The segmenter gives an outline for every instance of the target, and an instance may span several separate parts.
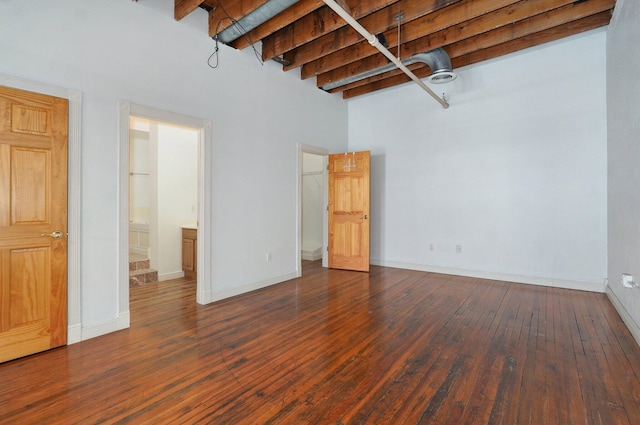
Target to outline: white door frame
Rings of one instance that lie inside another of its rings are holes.
[[[68,100],[68,201],[67,209],[68,219],[67,252],[67,287],[68,291],[67,306],[68,327],[67,332],[67,345],[82,341],[81,306],[81,212],[81,129],[82,92],[22,79],[6,75],[0,73],[0,85],[13,88],[61,98]]]
[[[128,239],[129,221],[129,117],[134,116],[151,120],[192,128],[198,131],[198,212],[197,249],[199,260],[197,264],[197,280],[196,301],[200,304],[208,304],[211,299],[211,269],[209,260],[211,251],[211,229],[212,224],[211,213],[212,183],[211,179],[212,171],[212,134],[210,121],[122,101],[119,101],[119,164],[118,265],[119,295],[120,312],[129,312],[129,261],[128,257],[129,247]]]
[[[299,143],[297,145],[298,154],[297,165],[297,177],[296,210],[297,229],[296,227],[296,274],[299,278],[302,274],[302,269],[301,265],[302,259],[301,251],[302,247],[302,185],[303,163],[303,152],[319,155],[323,156],[323,205],[327,206],[328,198],[328,189],[327,185],[328,181],[327,164],[327,159],[330,152],[326,149]],[[323,213],[323,231],[322,254],[322,267],[328,267],[328,258],[327,254],[328,238],[328,217],[326,207]]]

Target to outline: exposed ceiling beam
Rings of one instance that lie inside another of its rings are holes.
[[[489,11],[467,21],[462,25],[447,19],[437,19],[438,25],[425,23],[420,19],[407,23],[402,29],[402,37],[401,56],[406,57],[418,52],[407,47],[409,42],[429,35],[429,42],[432,47],[423,50],[429,50],[452,43],[480,32],[485,32],[503,25],[509,24],[526,17],[559,7],[573,2],[573,0],[531,0],[517,2],[494,11]],[[347,74],[359,72],[363,69],[369,69],[368,65],[360,62],[376,54],[366,42],[360,42],[354,45],[308,63],[302,67],[301,76],[304,79],[336,70],[335,77],[330,77],[330,81],[341,79]],[[397,31],[389,30],[384,35],[390,46],[398,46]]]
[[[532,0],[524,2],[526,5],[503,8],[495,12],[483,15],[467,22],[463,25],[456,25],[429,35],[414,40],[403,45],[402,57],[407,57],[417,53],[431,50],[445,45],[449,46],[474,35],[473,48],[479,49],[485,47],[481,43],[496,44],[495,37],[500,38],[499,44],[505,41],[495,29],[506,28],[506,33],[517,34],[516,28],[526,27],[525,22],[530,22],[536,29],[529,29],[526,33],[535,32],[565,23],[575,19],[591,15],[613,7],[615,0],[591,0],[587,2],[576,4],[569,0]],[[317,85],[321,86],[386,64],[385,60],[377,55],[371,55],[357,61],[317,76]],[[450,55],[453,53],[446,48]],[[531,15],[532,18],[524,19]]]
[[[209,11],[210,35],[224,31],[223,42],[234,48],[241,49],[260,42],[264,59],[275,59],[282,63],[284,71],[299,67],[302,79],[315,76],[317,86],[332,87],[338,82],[353,80],[353,76],[385,66],[397,57],[405,58],[442,47],[447,51],[454,65],[472,63],[520,48],[518,43],[540,42],[548,37],[557,38],[581,31],[593,22],[588,19],[589,15],[605,16],[615,6],[615,0],[334,0],[297,0],[286,4],[284,10],[251,30],[245,36],[232,40],[239,33],[228,34],[234,20],[242,21],[242,17],[252,16],[247,20],[249,27],[257,24],[255,16],[268,16],[262,12],[265,7],[274,12],[281,9],[270,9],[270,0],[174,0],[174,17],[178,20],[198,9]],[[406,82],[400,71],[394,70],[334,88],[330,92],[340,91],[347,98],[381,88]],[[390,53],[388,58],[378,54],[378,50],[360,35],[345,20],[351,22],[353,16],[368,34],[372,32]],[[423,77],[431,72],[426,64],[416,63],[409,67]],[[609,17],[599,19],[600,25],[608,25]],[[261,11],[257,15],[250,15],[253,11]],[[580,23],[570,24],[577,19]]]
[[[468,54],[474,51],[488,48],[508,42],[518,38],[545,31],[549,29],[561,26],[572,20],[569,16],[580,18],[592,16],[610,10],[613,6],[614,0],[592,0],[583,4],[579,11],[571,10],[571,8],[579,6],[582,4],[573,5],[573,4],[525,19],[508,26],[503,26],[491,31],[468,38],[449,44],[446,49],[453,62],[457,58]],[[399,73],[395,70],[389,73],[352,83],[347,86],[338,87],[330,92],[353,89],[352,88],[388,78]],[[416,51],[425,51],[424,47],[417,47]],[[375,65],[374,68],[382,65]]]
[[[232,25],[233,23],[232,19],[237,20],[250,13],[259,7],[268,2],[268,0],[254,0],[250,2],[231,0],[218,0],[219,5],[213,8],[209,13],[209,36],[212,37]]]
[[[346,22],[328,7],[323,6],[310,14],[267,37],[263,41],[263,59],[267,60],[282,54],[331,32],[344,27],[354,31],[347,26]],[[372,13],[388,6],[398,0],[352,0],[352,15],[355,19],[359,19]]]
[[[350,15],[353,15],[353,13],[352,9],[347,0],[335,0],[338,5]],[[352,2],[355,0],[351,0]]]
[[[203,2],[202,0],[175,0],[174,5],[174,19],[178,21],[182,19],[199,7]]]
[[[548,42],[607,25],[611,18],[611,9],[600,13],[539,32],[469,53],[452,59],[453,69],[490,59]],[[404,74],[400,74],[341,92],[346,99],[387,88],[410,81]],[[430,71],[428,67],[422,67],[413,72],[422,79],[429,75]]]
[[[268,36],[285,27],[295,21],[305,16],[324,5],[323,0],[300,0],[300,1],[271,19],[247,33],[247,37],[240,37],[229,44],[236,49],[244,49],[250,45],[249,40],[257,41],[263,39]]]
[[[435,29],[441,29],[457,24],[516,2],[518,0],[501,0],[483,1],[463,0],[447,1],[447,6],[443,8],[444,2],[440,0],[426,0],[418,2],[406,0],[397,3],[382,11],[364,18],[359,22],[372,33],[377,34],[397,27],[396,15],[401,12],[405,15],[403,28],[411,24],[411,21],[418,21],[414,26],[419,26],[429,33]],[[300,66],[324,56],[360,42],[362,38],[353,30],[344,28],[327,35],[290,52],[285,57],[291,65],[284,68],[287,70]],[[403,4],[408,8],[400,9]]]

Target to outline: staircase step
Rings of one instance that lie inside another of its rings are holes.
[[[131,271],[143,269],[148,269],[150,266],[150,260],[148,259],[140,259],[136,260],[130,260],[129,265],[129,270]]]
[[[156,270],[148,268],[143,268],[145,269],[141,269],[130,271],[129,276],[129,282],[130,286],[139,286],[158,282],[158,274]]]

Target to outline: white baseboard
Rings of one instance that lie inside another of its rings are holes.
[[[82,341],[89,339],[124,329],[129,328],[130,324],[130,314],[128,311],[120,314],[118,318],[104,323],[92,325],[82,328]]]
[[[82,341],[82,329],[80,324],[77,324],[73,325],[69,325],[67,331],[67,345],[69,345],[77,343],[81,341]]]
[[[245,293],[259,289],[289,280],[296,278],[297,276],[296,272],[292,272],[287,274],[279,276],[240,287],[226,290],[216,291],[212,291],[209,295],[209,302],[213,302],[228,298]]]
[[[606,288],[606,294],[609,299],[616,310],[631,333],[635,340],[638,345],[640,345],[640,327],[634,320],[623,305],[619,299],[608,285]]]
[[[373,265],[429,272],[470,277],[518,283],[552,287],[567,289],[571,289],[603,293],[605,290],[604,278],[602,283],[575,281],[558,279],[527,276],[502,273],[496,273],[443,267],[407,263],[384,261],[376,259],[371,259],[370,263]]]
[[[322,254],[319,252],[307,253],[309,252],[302,252],[301,259],[302,257],[302,260],[312,261],[316,261],[322,259]]]
[[[178,272],[165,273],[161,275],[159,273],[158,277],[158,281],[162,282],[163,281],[169,280],[182,278],[185,276],[184,271],[176,271]]]
[[[196,296],[197,297],[196,302],[201,305],[205,305],[212,302],[212,298],[211,291],[208,289],[205,290],[201,292],[203,293],[197,293]]]
[[[322,259],[322,247],[313,245],[303,245],[301,252],[301,256],[302,260],[314,261]]]
[[[206,304],[259,289],[279,283],[298,277],[295,271],[287,274],[257,282],[237,288],[219,291],[212,291],[206,290],[203,294],[202,300],[198,300],[198,304]],[[89,326],[82,328],[80,340],[85,340],[93,338],[113,332],[128,328],[130,325],[130,313],[121,313],[118,318],[104,323]]]

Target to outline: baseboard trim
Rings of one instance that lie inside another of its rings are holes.
[[[196,295],[197,299],[196,300],[197,303],[201,305],[205,305],[212,302],[211,299],[211,291],[209,290],[205,290],[201,293],[203,294],[197,293]]]
[[[517,283],[528,284],[568,289],[582,290],[584,291],[604,293],[605,289],[604,278],[602,283],[576,281],[528,276],[461,269],[408,263],[384,261],[373,258],[370,262],[372,265],[421,271],[486,279]]]
[[[130,327],[130,314],[127,310],[127,312],[121,313],[118,318],[110,321],[98,324],[92,325],[82,328],[82,341],[86,340],[107,334],[113,332],[128,328]]]
[[[210,303],[242,294],[267,287],[279,283],[298,277],[296,272],[292,272],[283,275],[246,285],[241,287],[218,291],[211,291],[208,298]]]
[[[303,252],[301,256],[302,260],[312,261],[316,261],[322,259],[322,254],[320,253],[314,253],[310,254],[306,253]]]
[[[628,312],[615,293],[611,289],[608,285],[605,292],[607,296],[627,327],[637,343],[640,347],[640,327],[634,320]]]
[[[161,275],[159,273],[158,277],[158,281],[162,282],[163,281],[175,279],[183,278],[185,275],[184,271],[176,271],[178,272],[165,273]]]
[[[82,341],[82,329],[80,324],[74,324],[76,325],[72,325],[68,326],[67,333],[67,345],[69,345],[77,343]]]

